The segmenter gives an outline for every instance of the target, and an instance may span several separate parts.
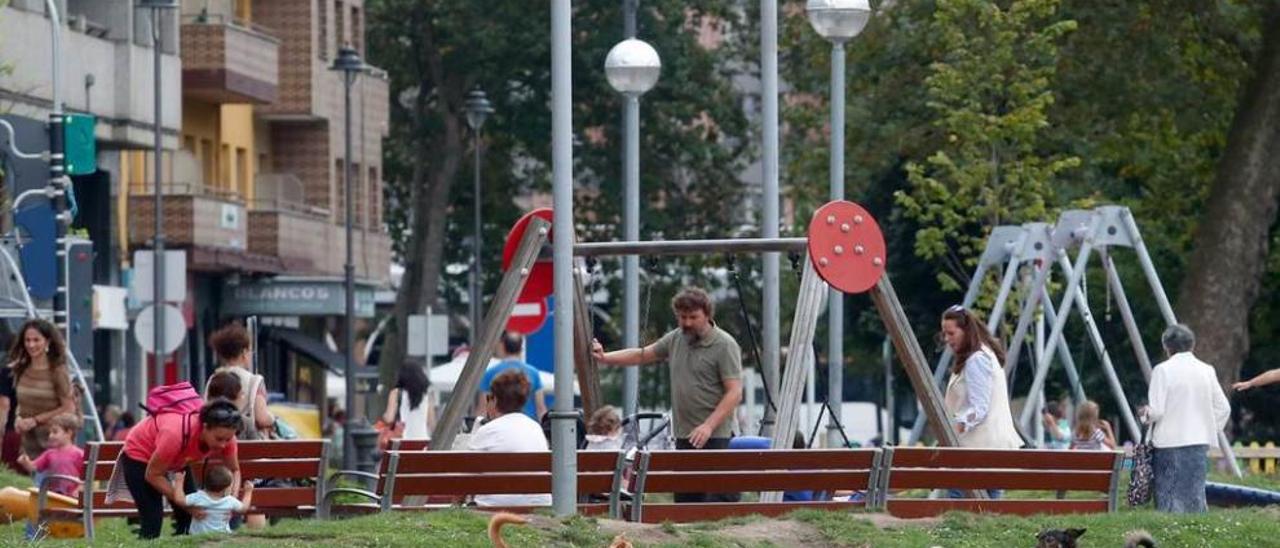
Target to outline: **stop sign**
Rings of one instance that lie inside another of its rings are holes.
[[[507,323],[507,330],[527,335],[540,331],[547,318],[548,310],[545,298],[539,298],[527,301],[521,300],[517,302]]]
[[[553,293],[553,265],[551,260],[541,260],[535,262],[519,296],[520,301],[532,302],[543,299]],[[552,221],[552,210],[548,208],[541,208],[530,212],[522,217],[517,221],[508,235],[503,249],[502,268],[504,272],[508,270],[526,230],[532,219],[536,216],[548,221]],[[549,232],[548,241],[552,238]]]

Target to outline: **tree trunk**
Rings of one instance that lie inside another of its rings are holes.
[[[1249,350],[1250,313],[1259,293],[1268,255],[1268,238],[1277,213],[1277,200],[1280,196],[1280,3],[1272,3],[1265,16],[1263,45],[1253,62],[1253,76],[1241,97],[1214,184],[1196,234],[1188,270],[1179,294],[1179,317],[1197,333],[1197,355],[1216,368],[1221,383],[1235,381]]]

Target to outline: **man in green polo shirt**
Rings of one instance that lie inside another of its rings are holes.
[[[593,352],[598,365],[626,366],[641,365],[667,360],[670,369],[673,425],[677,449],[726,449],[737,428],[735,410],[742,397],[742,364],[740,347],[728,333],[716,326],[712,318],[714,307],[708,294],[700,288],[685,288],[672,299],[672,308],[680,325],[646,347],[624,349],[606,353],[598,342],[593,343]],[[727,493],[718,495],[677,494],[676,502],[694,502],[737,501],[738,493]]]

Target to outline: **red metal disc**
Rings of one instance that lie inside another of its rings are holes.
[[[827,203],[816,211],[809,226],[808,235],[809,256],[817,273],[831,286],[845,293],[861,293],[873,288],[885,271],[886,251],[885,240],[876,220],[862,207],[855,203],[841,200]]]
[[[535,263],[518,298],[518,302],[529,302],[541,300],[553,293],[554,276],[552,260],[540,260]],[[532,211],[521,217],[513,226],[507,237],[503,250],[502,263],[502,268],[504,272],[508,269],[512,261],[527,228],[533,217],[539,217],[551,223],[553,215],[552,208],[541,208]],[[551,232],[548,231],[547,241],[551,241]]]

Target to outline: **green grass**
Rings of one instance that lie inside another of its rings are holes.
[[[735,527],[774,527],[759,517],[736,518],[712,523],[654,525],[650,535],[628,534],[637,546],[720,548],[752,548],[778,545],[908,547],[930,546],[963,547],[1033,545],[1035,533],[1047,528],[1082,527],[1088,529],[1081,546],[1119,546],[1126,532],[1142,528],[1153,534],[1161,546],[1266,546],[1280,539],[1280,509],[1215,509],[1205,515],[1177,516],[1127,508],[1108,515],[1015,517],[949,514],[940,519],[875,525],[870,514],[842,514],[803,510],[788,517],[805,531],[804,538],[739,539]],[[243,532],[230,537],[164,537],[165,545],[210,547],[227,544],[311,547],[440,546],[451,548],[490,547],[486,533],[487,515],[460,509],[426,513],[398,513],[332,521],[286,520],[262,532]],[[562,520],[539,517],[537,527],[505,527],[504,536],[511,546],[604,547],[614,536],[606,521],[578,517]],[[151,546],[136,540],[127,523],[120,518],[100,521],[97,546]],[[1280,488],[1280,477],[1250,476],[1241,482],[1215,472],[1209,479],[1265,488]],[[0,525],[0,546],[24,544],[21,524]],[[0,470],[0,485],[27,486],[29,478]],[[80,546],[83,540],[47,541],[38,544],[52,546]]]

